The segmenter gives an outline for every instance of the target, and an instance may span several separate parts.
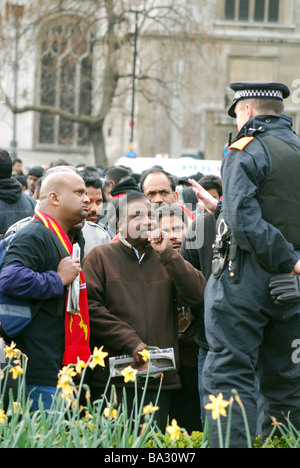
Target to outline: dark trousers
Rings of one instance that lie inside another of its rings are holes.
[[[194,431],[202,431],[200,401],[198,387],[198,369],[184,366],[179,369],[182,388],[172,393],[170,416],[170,421],[175,418],[179,426],[185,429],[190,434]]]
[[[255,372],[258,368],[260,390],[264,398],[264,415],[263,434],[265,438],[271,431],[272,417],[286,424],[285,416],[288,416],[297,429],[300,429],[300,365],[293,357],[295,350],[295,340],[300,340],[300,302],[289,306],[277,306],[272,302],[269,291],[269,282],[271,275],[259,266],[250,255],[245,255],[240,284],[232,284],[227,267],[220,279],[210,278],[205,292],[205,322],[207,338],[210,348],[203,371],[204,396],[204,405],[210,402],[209,395],[217,396],[222,392],[225,400],[229,400],[233,389],[237,390],[245,407],[253,442],[256,434],[257,414],[257,401],[255,387]],[[235,402],[233,408],[231,446],[238,448],[247,446],[244,425],[240,408]],[[219,447],[216,421],[211,420],[211,412],[207,411],[211,426],[211,447]],[[228,419],[221,417],[224,438]]]

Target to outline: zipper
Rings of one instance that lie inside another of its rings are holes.
[[[147,307],[145,289],[144,284],[143,265],[142,261],[139,261],[139,272],[140,282],[142,294],[143,301],[144,307],[144,315],[146,327],[146,344],[148,345],[149,340],[148,325],[148,320]]]

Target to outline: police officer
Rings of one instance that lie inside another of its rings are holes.
[[[300,302],[278,305],[273,302],[268,285],[272,276],[279,274],[300,274],[300,199],[298,195],[300,177],[300,139],[293,131],[291,118],[283,114],[283,100],[290,95],[289,89],[281,83],[243,82],[231,84],[231,89],[235,91],[234,99],[229,111],[230,116],[237,119],[239,133],[236,140],[230,147],[222,166],[222,175],[224,187],[223,214],[228,230],[225,242],[229,241],[223,270],[209,279],[205,295],[205,327],[210,350],[207,357],[203,375],[205,394],[205,404],[209,403],[209,395],[217,396],[222,392],[225,400],[229,400],[233,389],[237,390],[246,410],[252,441],[256,435],[257,409],[255,378],[258,371],[260,383],[260,390],[264,397],[264,437],[269,434],[273,416],[280,422],[286,423],[285,417],[289,416],[291,422],[300,430],[300,365],[293,362],[293,341],[300,338]],[[237,448],[246,447],[246,435],[240,407],[233,404],[231,446]],[[207,412],[211,425],[211,447],[219,447],[216,421],[211,420],[211,412]],[[227,421],[221,417],[224,436],[226,431]]]

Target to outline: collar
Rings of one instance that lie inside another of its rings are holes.
[[[251,136],[255,134],[264,133],[267,131],[273,131],[278,129],[282,130],[283,129],[291,130],[293,125],[293,120],[290,116],[283,114],[279,114],[273,115],[261,115],[255,116],[247,122],[238,134],[237,139],[238,139],[244,136]]]
[[[122,244],[133,251],[135,254],[140,264],[142,262],[145,256],[146,252],[140,258],[138,250],[133,247],[135,246],[133,246],[123,237],[121,233],[119,233],[119,239]]]

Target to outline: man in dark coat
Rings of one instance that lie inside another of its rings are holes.
[[[292,359],[294,340],[299,339],[300,327],[300,302],[288,305],[275,305],[270,295],[269,284],[272,275],[281,273],[300,274],[300,222],[297,214],[300,210],[300,200],[296,195],[299,185],[300,163],[300,139],[293,131],[291,118],[283,114],[283,99],[289,96],[289,89],[281,83],[234,83],[230,86],[236,93],[228,115],[236,117],[239,133],[237,139],[230,147],[222,167],[224,195],[223,204],[223,230],[227,225],[229,241],[229,254],[224,250],[224,268],[220,267],[210,279],[205,292],[205,327],[209,350],[204,369],[205,404],[210,403],[209,396],[222,394],[225,400],[229,401],[233,388],[238,391],[246,411],[252,439],[254,441],[257,418],[257,404],[255,388],[256,369],[259,369],[260,390],[264,397],[265,420],[264,436],[271,431],[272,418],[285,423],[288,416],[296,428],[300,430],[300,367]],[[246,447],[246,434],[240,408],[235,402],[233,406],[231,441],[231,447]],[[208,410],[211,426],[211,447],[219,446],[217,424]],[[228,421],[220,415],[224,435]],[[225,245],[228,240],[223,236]]]
[[[22,185],[12,177],[12,160],[8,152],[0,148],[0,238],[5,234],[9,227],[18,221],[24,218],[33,216],[35,207],[35,201],[28,198],[22,191]]]

